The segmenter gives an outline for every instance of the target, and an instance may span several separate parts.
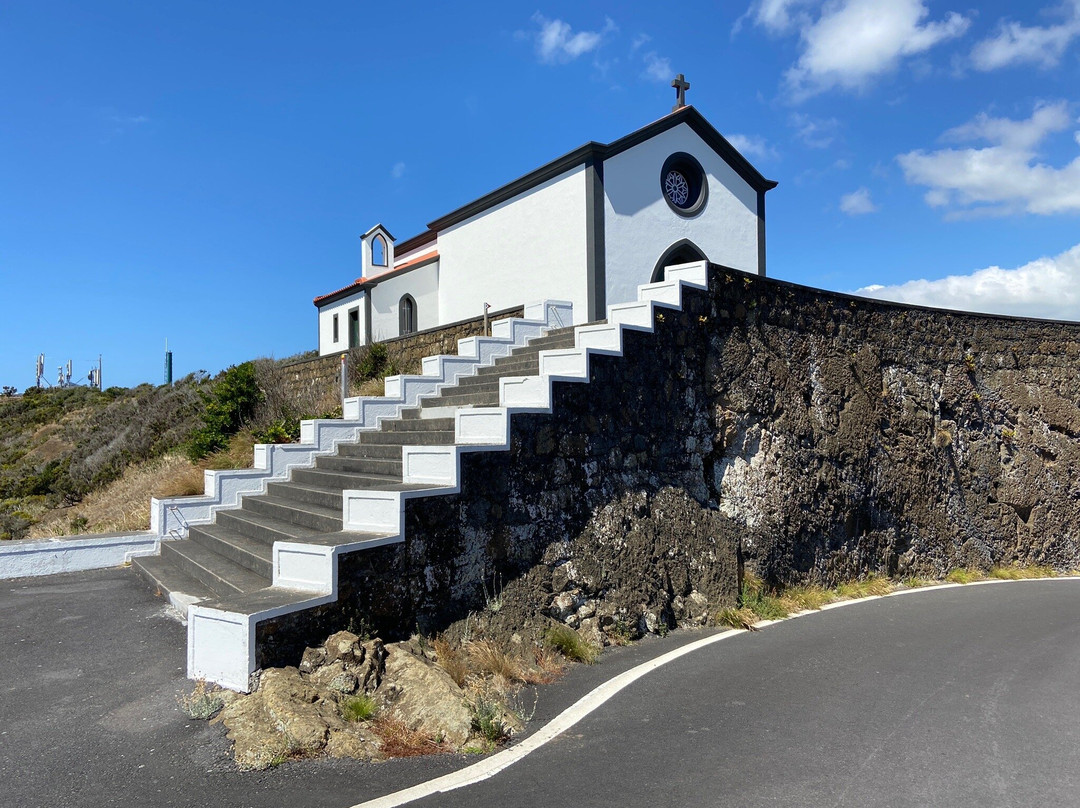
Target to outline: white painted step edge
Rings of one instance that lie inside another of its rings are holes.
[[[299,444],[261,444],[255,446],[253,467],[248,469],[205,471],[204,495],[151,500],[151,533],[163,540],[181,539],[187,536],[189,526],[212,523],[217,511],[237,508],[243,495],[265,493],[267,483],[286,479],[293,468],[312,468],[317,456],[335,453],[338,443],[355,441],[362,430],[377,429],[382,419],[398,417],[402,409],[415,406],[421,397],[435,394],[444,386],[455,383],[459,377],[475,373],[477,368],[489,364],[550,329],[572,324],[573,308],[569,301],[545,300],[524,306],[525,318],[508,318],[492,322],[492,337],[469,337],[458,341],[459,355],[426,357],[422,361],[424,375],[387,377],[385,397],[355,397],[344,400],[343,419],[324,419],[304,421],[301,426],[301,439]]]
[[[609,306],[609,324],[578,327],[577,348],[540,351],[540,375],[529,377],[505,377],[500,380],[500,406],[460,408],[455,415],[455,446],[403,446],[403,482],[432,486],[408,491],[343,490],[343,531],[376,534],[377,538],[330,547],[294,542],[274,542],[274,587],[297,592],[297,602],[247,616],[192,604],[188,611],[188,678],[205,679],[233,689],[246,691],[255,668],[255,627],[261,621],[336,600],[338,559],[342,553],[403,542],[406,499],[459,493],[461,455],[471,451],[505,451],[510,448],[510,420],[515,413],[551,413],[552,387],[555,381],[589,382],[589,358],[592,353],[622,356],[622,330],[652,330],[655,300],[650,297],[653,288],[675,282],[680,292],[678,303],[663,302],[666,307],[680,309],[682,288],[707,288],[707,262],[697,262],[667,269],[668,281],[639,287],[639,304]],[[646,309],[650,319],[641,320]]]

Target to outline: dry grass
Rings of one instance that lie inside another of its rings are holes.
[[[437,664],[446,671],[459,687],[463,687],[470,672],[467,656],[459,648],[454,646],[443,638],[439,637],[432,642],[435,653]]]
[[[440,636],[432,642],[437,664],[447,672],[459,687],[482,682],[491,683],[499,692],[504,694],[513,690],[515,684],[540,684],[549,683],[563,671],[563,667],[549,649],[539,648],[535,650],[535,665],[530,664],[513,650],[509,651],[493,640],[488,639],[467,641],[460,646],[455,646]]]
[[[874,575],[870,575],[865,578],[842,583],[836,588],[837,595],[842,598],[855,599],[890,594],[895,588],[894,583],[887,578]]]
[[[256,442],[250,429],[244,429],[230,437],[226,448],[213,453],[205,458],[202,462],[204,468],[216,470],[253,468],[254,454],[253,449]]]
[[[544,684],[552,682],[563,674],[566,668],[561,655],[544,646],[536,646],[533,651],[538,675],[542,677],[537,683]]]
[[[365,396],[380,397],[384,395],[385,386],[383,378],[374,378],[363,381],[358,385],[351,386],[351,395],[358,396]]]
[[[1009,565],[995,567],[988,573],[988,577],[996,579],[1007,580],[1034,579],[1056,577],[1057,573],[1051,567],[1035,565],[1031,566]]]
[[[90,494],[81,502],[71,507],[57,510],[30,529],[30,538],[38,538],[69,534],[76,531],[87,533],[122,532],[150,529],[150,499],[201,494],[204,488],[203,471],[182,455],[172,454],[129,467],[119,479],[101,489]]]
[[[715,619],[716,625],[725,625],[737,629],[754,631],[759,618],[755,612],[751,609],[746,607],[734,608],[729,607],[720,610]]]
[[[553,624],[546,630],[543,643],[559,652],[568,659],[586,664],[594,664],[601,650],[586,640],[575,629],[563,624]]]
[[[986,579],[986,574],[982,571],[977,569],[959,568],[951,571],[947,574],[945,580],[951,583],[966,584]]]
[[[819,610],[825,605],[838,599],[839,594],[835,591],[816,586],[805,585],[788,588],[782,591],[778,596],[781,605],[790,613]]]
[[[446,744],[408,726],[399,720],[385,716],[371,722],[370,727],[380,739],[382,753],[388,757],[396,758],[445,753],[452,751]]]

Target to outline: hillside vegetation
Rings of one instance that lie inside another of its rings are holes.
[[[205,468],[250,467],[255,442],[288,442],[298,439],[301,418],[340,416],[335,390],[295,392],[287,383],[282,361],[262,359],[231,367],[211,379],[193,374],[170,386],[143,385],[99,391],[84,387],[29,389],[22,395],[0,395],[0,540],[149,528],[149,498],[201,493]]]

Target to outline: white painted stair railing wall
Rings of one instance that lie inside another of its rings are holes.
[[[296,444],[259,444],[254,447],[254,460],[252,469],[206,470],[204,495],[151,500],[151,532],[163,540],[186,538],[189,525],[212,524],[216,511],[238,508],[244,495],[265,493],[267,483],[287,479],[292,469],[313,467],[316,456],[333,454],[338,444],[356,440],[360,431],[377,429],[381,419],[397,417],[402,409],[416,406],[419,398],[437,393],[442,387],[454,384],[459,377],[475,373],[477,368],[488,365],[550,329],[573,324],[572,304],[565,301],[546,300],[525,306],[524,318],[508,318],[492,322],[490,337],[469,337],[458,341],[458,355],[441,355],[422,358],[422,375],[399,375],[385,378],[385,396],[348,398],[343,402],[343,419],[316,419],[302,421],[300,442]]]
[[[665,281],[639,286],[637,302],[608,306],[607,323],[577,327],[574,348],[540,351],[538,375],[500,378],[500,406],[459,408],[455,414],[455,446],[403,446],[403,482],[431,486],[407,491],[347,490],[343,492],[343,530],[370,536],[351,544],[328,546],[298,541],[275,541],[273,552],[273,587],[295,593],[295,602],[247,614],[228,612],[192,604],[188,613],[188,678],[202,678],[238,690],[247,690],[249,678],[255,669],[255,640],[257,623],[288,613],[335,601],[338,589],[338,559],[344,553],[404,542],[405,500],[460,493],[460,456],[472,451],[507,451],[510,446],[510,420],[515,413],[552,413],[552,386],[556,382],[588,383],[591,355],[622,356],[624,331],[654,332],[656,308],[681,309],[683,289],[707,289],[707,261],[667,267]]]

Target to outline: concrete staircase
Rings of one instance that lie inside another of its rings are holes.
[[[419,406],[401,410],[397,418],[383,418],[375,430],[359,432],[355,441],[338,443],[334,454],[316,456],[311,468],[294,468],[287,480],[267,482],[264,493],[243,495],[239,508],[215,511],[213,523],[190,525],[186,539],[161,542],[160,555],[133,559],[133,566],[179,609],[198,603],[233,610],[243,603],[290,603],[299,599],[311,604],[306,592],[293,590],[277,593],[263,592],[274,585],[274,543],[314,543],[328,547],[357,545],[377,546],[379,537],[369,533],[343,530],[343,492],[347,490],[406,491],[430,489],[428,485],[403,482],[403,446],[451,446],[456,438],[454,412],[464,408],[498,406],[500,378],[538,373],[540,351],[571,347],[574,343],[573,327],[550,330],[490,365],[477,368],[475,376],[463,376],[430,396],[419,399]],[[237,597],[254,595],[246,601]]]
[[[384,396],[347,398],[343,403],[343,417],[339,419],[315,419],[302,421],[300,442],[292,444],[261,444],[254,447],[253,468],[205,471],[205,495],[151,500],[151,532],[163,541],[185,538],[192,526],[211,524],[217,511],[239,508],[242,497],[267,493],[268,482],[286,480],[293,469],[313,466],[317,456],[334,454],[338,444],[355,440],[361,432],[377,428],[383,420],[397,417],[403,410],[417,405],[422,397],[433,395],[446,386],[485,367],[553,327],[562,327],[573,321],[572,305],[565,301],[545,300],[524,306],[524,318],[506,318],[492,323],[490,336],[476,336],[458,340],[458,354],[429,356],[423,359],[421,374],[386,377]]]
[[[467,452],[509,450],[513,414],[553,412],[553,386],[557,383],[589,383],[591,356],[622,356],[625,331],[652,332],[659,318],[657,308],[680,309],[685,288],[707,289],[708,264],[699,262],[667,268],[666,280],[639,287],[637,301],[609,307],[606,321],[552,331],[452,384],[381,421],[379,430],[361,432],[354,443],[339,443],[334,455],[317,457],[312,468],[293,470],[288,480],[270,482],[262,494],[244,496],[240,509],[218,512],[215,524],[191,526],[187,541],[163,542],[161,558],[138,559],[137,566],[164,592],[188,606],[188,675],[246,691],[256,664],[256,631],[258,624],[336,601],[338,596],[338,561],[344,555],[405,541],[405,502],[411,499],[460,493],[461,456]]]

